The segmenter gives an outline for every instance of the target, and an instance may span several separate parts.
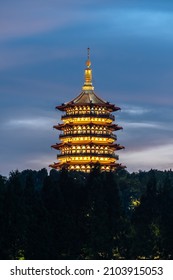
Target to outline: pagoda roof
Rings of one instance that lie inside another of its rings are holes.
[[[75,125],[72,123],[61,123],[63,124],[54,125],[53,128],[59,130],[63,130],[64,127],[72,127]],[[107,124],[106,126],[112,128],[112,129],[117,130],[123,129],[122,127],[117,125],[118,124]],[[95,125],[95,123],[93,122],[91,122],[87,125]],[[100,126],[104,126],[106,125],[101,124]]]
[[[49,167],[55,168],[59,168],[61,166],[68,167],[69,165],[69,163],[54,162],[53,164],[49,165]],[[105,167],[106,165],[108,166],[115,167],[121,169],[123,169],[127,167],[123,165],[115,162],[116,163],[104,163]],[[89,162],[84,164],[90,164],[90,165],[94,164],[93,162]],[[81,163],[77,163],[75,164],[74,162],[74,165],[78,165]]]
[[[77,97],[70,101],[61,105],[56,107],[56,109],[63,111],[68,107],[70,107],[86,105],[93,106],[91,105],[106,107],[112,109],[113,111],[120,110],[120,108],[115,106],[114,104],[110,104],[110,103],[104,100],[96,95],[93,90],[85,90],[87,91],[82,91]]]
[[[102,99],[95,94],[94,91],[85,91],[87,92],[83,91],[85,92],[81,92],[81,94],[74,99],[73,98],[72,103],[77,104],[102,104],[104,105],[108,103]]]
[[[51,148],[57,149],[58,150],[62,147],[70,147],[74,145],[78,145],[79,144],[69,143],[65,143],[59,142],[61,143],[57,143],[51,146]],[[102,143],[98,145],[101,146],[109,146],[113,148],[115,148],[115,150],[120,150],[125,148],[125,147],[116,143]],[[96,144],[91,141],[88,141],[81,144],[88,145],[94,145]]]

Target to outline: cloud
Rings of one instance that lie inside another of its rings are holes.
[[[137,129],[141,128],[139,129],[147,128],[158,129],[162,128],[162,125],[160,123],[148,122],[131,122],[125,121],[127,122],[121,122],[121,124],[123,127],[127,127],[128,129],[131,128]]]
[[[5,123],[5,127],[11,129],[27,129],[27,130],[29,129],[50,130],[51,125],[52,125],[54,120],[50,118],[42,117],[38,118],[22,119],[17,119],[9,120]]]
[[[14,2],[12,1],[6,1],[2,3],[0,18],[0,34],[1,40],[6,39],[24,36],[24,37],[33,35],[41,32],[45,32],[55,28],[60,28],[65,25],[72,21],[76,22],[75,21],[81,16],[76,14],[77,12],[73,7],[72,11],[71,8],[70,1],[55,1],[49,0],[49,2],[44,0],[40,0],[36,1],[32,0],[29,1],[25,0],[19,0]],[[78,1],[73,0],[73,5],[77,8]]]
[[[98,9],[98,4],[104,3],[104,1],[95,0],[95,3],[91,0],[86,1],[74,0],[73,1],[69,0],[60,1],[58,0],[36,0],[38,1],[32,0],[29,1],[25,0],[19,0],[15,1],[7,0],[1,4],[0,19],[0,40],[2,41],[16,38],[36,35],[40,33],[44,33],[53,30],[59,30],[70,25],[86,21],[92,18],[94,14],[92,11]],[[87,11],[90,10],[90,12]]]
[[[127,166],[127,170],[131,171],[146,170],[150,170],[151,168],[156,169],[162,170],[171,169],[173,166],[173,144],[168,143],[166,144],[154,147],[144,148],[144,147],[140,150],[137,151],[131,150],[126,151],[126,150],[123,151],[120,156],[120,161]]]
[[[122,105],[123,109],[123,113],[125,113],[131,115],[141,115],[149,113],[151,111],[150,109],[137,106],[127,105]]]

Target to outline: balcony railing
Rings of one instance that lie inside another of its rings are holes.
[[[91,117],[104,118],[108,118],[114,121],[115,119],[114,115],[110,114],[106,113],[108,114],[103,113],[105,114],[99,113],[92,112],[88,113],[84,113],[86,114],[80,113],[74,114],[64,115],[62,116],[62,120],[70,117],[76,118],[74,117]]]
[[[98,157],[109,158],[113,158],[117,160],[119,159],[119,156],[114,153],[102,153],[90,150],[89,152],[70,151],[62,153],[58,153],[57,156],[58,158],[66,156],[83,157],[93,156]]]
[[[117,136],[111,133],[109,134],[110,133],[105,134],[91,133],[93,132],[87,133],[82,132],[78,133],[75,133],[61,134],[60,133],[59,138],[72,137],[91,137],[106,138],[111,138],[117,140]]]

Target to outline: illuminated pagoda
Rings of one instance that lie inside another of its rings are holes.
[[[113,171],[122,166],[117,163],[118,157],[115,153],[115,151],[125,148],[116,143],[117,137],[112,132],[123,128],[112,122],[116,119],[111,113],[121,109],[110,103],[105,101],[96,95],[92,83],[92,73],[89,48],[88,49],[88,58],[86,62],[85,77],[85,81],[80,94],[71,101],[56,107],[57,109],[66,113],[61,117],[62,123],[54,126],[54,128],[61,131],[59,136],[60,142],[53,145],[51,147],[59,151],[57,156],[58,162],[50,165],[50,167],[60,170],[64,167],[70,170],[89,172],[93,169],[96,164],[100,164],[101,171]]]

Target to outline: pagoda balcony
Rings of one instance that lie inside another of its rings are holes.
[[[114,115],[108,113],[108,114],[103,113],[105,114],[99,113],[92,112],[88,113],[84,113],[86,114],[81,113],[75,114],[71,114],[67,115],[67,114],[62,116],[61,119],[63,120],[69,118],[84,117],[92,117],[105,118],[112,119],[110,120],[115,121],[115,119]]]
[[[61,138],[72,137],[84,137],[82,136],[90,137],[94,137],[109,138],[113,138],[111,139],[117,140],[117,136],[111,133],[109,134],[101,134],[93,133],[79,132],[81,133],[76,133],[60,134],[59,136],[60,140]]]
[[[72,156],[75,157],[87,157],[92,156],[106,158],[112,158],[118,160],[119,158],[119,156],[113,153],[105,154],[107,153],[99,153],[94,151],[94,152],[91,151],[87,153],[85,152],[84,154],[83,152],[77,153],[76,150],[74,154],[72,151],[68,151],[70,152],[62,154],[57,154],[57,158]]]
[[[82,134],[86,135],[84,134],[88,135],[92,134],[103,135],[110,135],[114,134],[112,132],[112,130],[107,130],[91,129],[87,129],[79,128],[81,129],[76,128],[78,129],[68,130],[64,130],[63,133],[59,134],[62,135],[75,135]]]

